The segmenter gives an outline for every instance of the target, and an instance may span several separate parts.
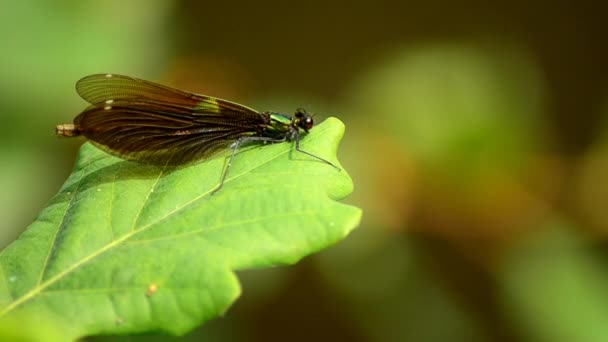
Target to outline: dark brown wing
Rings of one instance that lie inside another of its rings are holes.
[[[74,123],[80,132],[97,146],[110,153],[125,159],[160,165],[178,165],[209,157],[217,151],[229,147],[238,137],[256,134],[266,124],[266,116],[250,108],[228,101],[202,95],[193,94],[138,79],[117,75],[93,75],[84,78],[77,83],[78,93],[92,105],[75,118]]]
[[[115,74],[95,74],[84,77],[76,83],[76,91],[82,98],[91,104],[98,105],[108,101],[128,100],[139,99],[147,99],[155,101],[172,103],[189,107],[198,107],[202,109],[208,108],[212,111],[220,105],[225,111],[248,112],[257,113],[257,111],[251,108],[229,101],[208,96],[196,94],[180,90],[149,81],[127,76]]]

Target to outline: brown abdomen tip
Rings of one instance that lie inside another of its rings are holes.
[[[62,125],[57,125],[55,131],[58,136],[67,137],[72,137],[77,136],[81,134],[80,130],[73,124],[60,124]]]

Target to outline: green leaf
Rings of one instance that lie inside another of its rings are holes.
[[[81,149],[74,171],[60,191],[27,230],[0,254],[0,316],[9,317],[15,313],[44,314],[66,323],[63,328],[73,338],[87,335],[143,332],[153,330],[181,335],[202,322],[224,313],[241,292],[234,270],[294,263],[303,257],[337,242],[348,234],[360,221],[360,209],[337,202],[352,192],[352,182],[348,174],[295,151],[290,143],[252,146],[236,156],[223,188],[214,195],[209,195],[218,183],[226,158],[220,157],[188,167],[170,171],[126,161],[110,156],[87,143]],[[344,130],[343,123],[330,117],[301,140],[302,149],[319,155],[337,164],[335,154]]]

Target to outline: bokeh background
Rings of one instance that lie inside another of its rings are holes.
[[[338,116],[348,127],[338,155],[355,182],[355,193],[346,201],[364,209],[363,224],[340,244],[290,267],[240,272],[244,293],[227,314],[180,338],[157,335],[94,338],[90,340],[266,341],[608,341],[608,54],[606,9],[596,1],[386,1],[237,1],[153,0],[63,1],[25,0],[0,3],[0,246],[7,246],[33,220],[69,174],[81,141],[57,140],[53,134],[55,124],[68,122],[86,105],[73,90],[74,81],[90,73],[122,73],[240,102],[259,109],[288,112],[302,106],[322,117]]]

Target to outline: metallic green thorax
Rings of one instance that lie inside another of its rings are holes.
[[[270,121],[266,127],[265,132],[272,134],[273,133],[284,133],[289,131],[292,123],[292,118],[286,116],[281,114],[275,113],[269,113],[270,117]]]

